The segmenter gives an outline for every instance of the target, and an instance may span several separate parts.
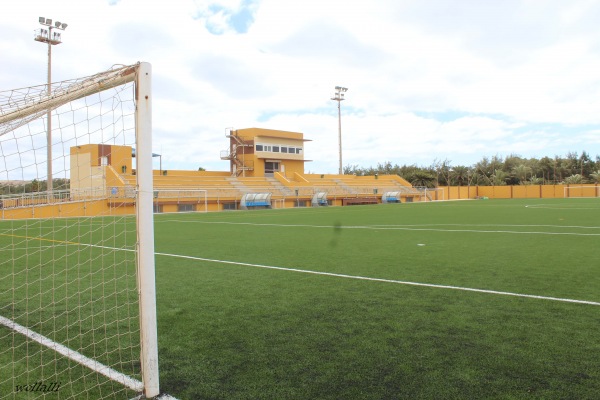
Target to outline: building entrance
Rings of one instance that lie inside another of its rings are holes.
[[[265,162],[265,176],[270,177],[272,177],[274,173],[274,172],[278,172],[280,167],[280,163],[278,162]]]

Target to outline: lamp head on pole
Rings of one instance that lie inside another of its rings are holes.
[[[344,95],[345,93],[348,89],[344,87],[339,86],[335,86],[335,90],[334,97],[331,98],[331,100],[339,101],[343,101],[344,99]]]

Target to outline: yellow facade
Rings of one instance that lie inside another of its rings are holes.
[[[314,193],[325,191],[330,205],[346,205],[380,203],[385,192],[401,191],[402,202],[488,198],[500,199],[521,198],[565,198],[565,185],[481,186],[444,187],[442,191],[433,191],[426,194],[415,189],[404,179],[396,175],[366,176],[304,173],[304,153],[306,140],[302,133],[254,128],[229,131],[229,149],[220,158],[230,160],[230,171],[155,170],[153,174],[155,193],[154,204],[157,212],[205,211],[220,211],[237,207],[244,193],[269,191],[272,195],[272,208],[310,206]],[[93,144],[71,147],[70,152],[70,193],[49,199],[43,192],[4,200],[1,218],[6,219],[62,217],[131,214],[135,212],[135,189],[137,185],[131,147]],[[600,197],[600,185],[578,185],[569,189],[568,197]],[[181,194],[191,190],[192,198]]]
[[[230,173],[235,176],[250,177],[269,177],[279,173],[286,177],[293,177],[295,173],[304,174],[305,152],[305,142],[310,140],[304,139],[303,133],[256,128],[248,128],[246,129],[232,130],[228,136],[230,140],[229,148],[226,154],[222,154],[222,159],[230,160]]]

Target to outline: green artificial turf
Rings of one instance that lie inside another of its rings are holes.
[[[351,278],[363,277],[600,302],[598,293],[600,257],[596,249],[600,233],[600,203],[596,200],[508,200],[242,212],[156,216],[157,277],[160,357],[162,389],[177,397],[196,399],[287,399],[594,398],[600,390],[600,341],[596,332],[600,319],[599,306]],[[345,276],[317,275],[300,271],[323,272]],[[201,258],[187,260],[176,255]]]
[[[155,214],[156,279],[161,391],[182,399],[595,399],[600,391],[600,340],[596,330],[600,321],[600,256],[597,249],[600,237],[600,202],[596,199],[545,199],[470,201],[209,213]],[[133,218],[99,218],[0,222],[0,250],[14,259],[0,261],[0,314],[140,380],[136,338],[138,334],[134,268],[135,224]],[[14,384],[33,383],[40,377],[53,377],[65,384],[54,398],[132,398],[135,393],[0,327],[0,397],[12,398]]]

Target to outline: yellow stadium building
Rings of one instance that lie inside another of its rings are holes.
[[[220,158],[231,163],[228,171],[153,170],[154,212],[200,212],[245,209],[332,206],[437,200],[435,191],[428,194],[415,189],[406,181],[397,175],[381,176],[363,176],[328,174],[305,174],[305,144],[308,140],[302,133],[256,128],[227,131],[228,148],[221,152]],[[25,195],[14,201],[5,200],[2,209],[2,219],[60,216],[120,215],[134,213],[136,183],[135,150],[129,146],[89,144],[70,147],[70,188],[66,195],[50,197],[34,193]]]

